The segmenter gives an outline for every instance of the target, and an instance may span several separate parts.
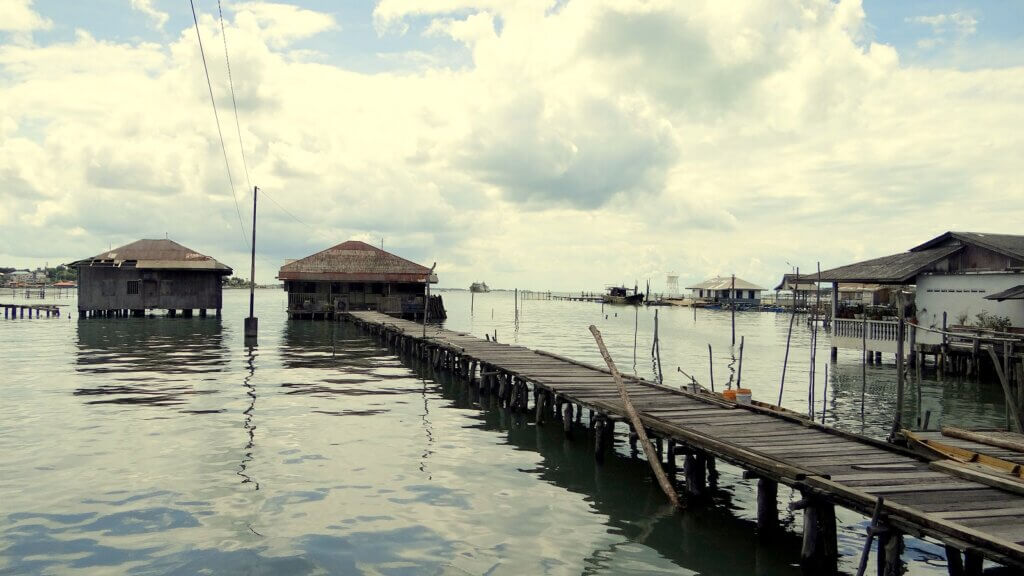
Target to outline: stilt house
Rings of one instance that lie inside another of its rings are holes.
[[[737,277],[716,277],[686,288],[691,291],[691,298],[696,302],[702,302],[708,304],[722,304],[735,303],[739,305],[760,305],[762,292],[764,288]]]
[[[78,277],[78,309],[81,316],[113,316],[144,315],[146,310],[163,309],[172,317],[181,309],[183,316],[191,316],[195,309],[204,317],[208,310],[214,310],[219,317],[222,306],[222,277],[232,274],[232,269],[212,258],[168,239],[143,239],[67,265],[76,269]]]
[[[333,319],[336,314],[349,310],[375,310],[391,315],[414,319],[423,317],[427,285],[437,283],[437,277],[430,269],[360,241],[347,241],[302,259],[289,262],[280,268],[277,278],[284,282],[284,288],[288,293],[288,313],[291,318],[306,318]],[[440,320],[446,318],[441,296],[430,296],[429,320]]]
[[[832,283],[834,292],[842,293],[844,285],[860,283],[876,284],[907,292],[908,308],[913,310],[912,323],[929,330],[984,330],[988,320],[997,319],[1003,324],[998,331],[1004,333],[1024,333],[1024,301],[1018,299],[1018,292],[1024,292],[1024,236],[968,232],[947,232],[907,251],[851,264],[821,272],[820,281]],[[833,304],[833,352],[836,347],[892,353],[896,350],[896,310],[890,316],[878,319],[865,317],[860,309],[848,310],[841,301]],[[940,333],[925,330],[916,336],[916,344],[935,347],[947,341]],[[804,275],[802,280],[817,281],[819,276]]]

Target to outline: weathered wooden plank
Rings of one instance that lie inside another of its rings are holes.
[[[892,472],[878,471],[836,475],[831,476],[831,480],[835,482],[847,483],[851,481],[870,481],[874,480],[897,481],[937,478],[949,478],[945,474],[923,470],[925,471],[907,472]]]
[[[938,482],[934,483],[922,483],[891,485],[875,485],[859,486],[858,489],[873,495],[884,495],[897,493],[916,492],[952,492],[966,490],[974,490],[978,488],[978,484],[967,482]],[[950,494],[951,499],[956,497]]]
[[[994,509],[973,509],[938,512],[934,514],[937,517],[949,520],[963,520],[975,518],[985,518],[1015,516],[1024,516],[1024,507],[1015,507],[1005,508]]]

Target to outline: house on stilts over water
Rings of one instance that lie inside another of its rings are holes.
[[[114,317],[143,316],[146,310],[163,309],[172,317],[180,310],[185,317],[191,317],[196,309],[202,317],[211,309],[219,318],[222,306],[222,278],[232,274],[232,269],[212,258],[168,239],[143,239],[67,265],[76,269],[78,277],[78,310],[81,317],[110,316]]]
[[[801,281],[832,283],[832,293],[840,296],[831,300],[833,324],[832,337],[832,355],[840,348],[852,349],[880,359],[882,352],[897,353],[899,339],[898,318],[902,313],[914,329],[903,331],[904,346],[913,361],[916,354],[942,355],[944,368],[948,368],[947,360],[967,360],[965,372],[976,372],[981,362],[989,358],[985,348],[991,347],[1001,359],[1021,360],[1019,351],[1024,349],[1024,236],[1018,235],[950,231],[906,251],[802,276]],[[867,284],[893,288],[902,301],[902,307],[894,296],[886,303],[851,302],[843,298],[843,285]],[[1017,368],[1006,365],[1012,382]]]
[[[284,288],[288,293],[288,313],[290,318],[321,319],[334,319],[336,314],[351,310],[372,310],[407,319],[422,319],[428,292],[428,284],[437,284],[437,277],[430,269],[360,241],[350,240],[304,258],[288,262],[280,268],[277,278],[284,282]],[[442,320],[447,317],[440,295],[430,295],[428,320]]]

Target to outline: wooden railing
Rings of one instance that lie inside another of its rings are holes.
[[[840,348],[855,349],[860,349],[865,346],[868,350],[886,352],[895,352],[897,343],[899,328],[899,321],[887,321],[855,319],[834,319],[832,336],[834,345]],[[906,342],[908,337],[904,336]]]

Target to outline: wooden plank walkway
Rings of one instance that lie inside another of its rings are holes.
[[[835,558],[828,558],[829,543],[808,542],[809,531],[835,535],[834,504],[870,515],[879,497],[884,498],[883,516],[890,537],[906,534],[932,537],[946,544],[948,554],[965,553],[968,575],[980,569],[981,556],[1006,565],[1024,567],[1024,493],[1004,489],[968,474],[954,474],[937,467],[925,457],[887,443],[821,426],[803,418],[754,406],[742,406],[705,393],[696,394],[662,386],[636,378],[627,378],[626,387],[650,434],[670,447],[662,452],[672,469],[678,452],[687,455],[687,493],[699,494],[706,474],[705,463],[718,458],[731,462],[759,479],[759,489],[765,489],[773,500],[775,487],[780,482],[801,491],[804,497],[800,507],[816,510],[814,514],[805,513],[805,554],[825,554],[824,566],[834,572]],[[345,316],[400,352],[413,354],[430,362],[435,368],[448,369],[502,398],[513,408],[526,409],[531,393],[538,422],[559,420],[569,434],[579,430],[582,410],[590,411],[590,428],[594,430],[597,455],[610,444],[610,430],[625,418],[625,410],[608,371],[556,355],[429,326],[424,339],[422,325],[373,312],[353,311]],[[759,516],[771,513],[776,503],[759,504]],[[771,526],[773,519],[759,517],[758,526]]]

